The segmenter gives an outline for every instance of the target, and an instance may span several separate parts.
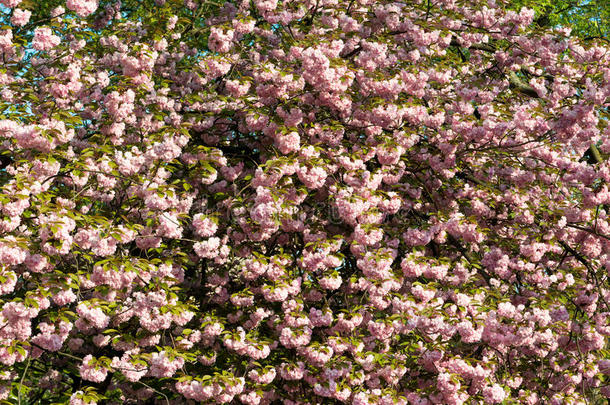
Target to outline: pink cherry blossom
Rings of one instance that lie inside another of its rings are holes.
[[[32,42],[32,47],[37,50],[44,51],[50,50],[59,44],[61,40],[59,36],[53,34],[51,28],[45,27],[39,27],[34,30],[34,38]]]

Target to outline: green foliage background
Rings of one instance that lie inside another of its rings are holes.
[[[512,0],[507,2],[508,7],[517,10],[524,6],[536,10],[536,23],[541,26],[563,26],[572,28],[572,34],[585,38],[601,38],[610,41],[610,0]]]

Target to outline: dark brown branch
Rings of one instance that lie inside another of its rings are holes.
[[[534,88],[528,84],[524,82],[517,76],[515,72],[509,72],[508,78],[511,88],[519,92],[534,98],[539,98],[538,94]]]

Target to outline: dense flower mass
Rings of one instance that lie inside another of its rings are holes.
[[[0,398],[15,403],[126,404],[157,403],[329,404],[584,404],[610,399],[610,161],[610,48],[606,41],[570,36],[569,27],[544,27],[531,9],[500,0],[293,0],[237,0],[224,3],[192,0],[68,0],[63,4],[2,0],[0,103]]]

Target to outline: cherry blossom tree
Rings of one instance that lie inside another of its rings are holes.
[[[570,27],[540,24],[534,10],[499,0],[290,0],[243,0],[224,3],[192,0],[58,1],[1,0],[0,142],[0,397],[9,403],[131,404],[237,403],[250,404],[585,404],[610,398],[610,190],[610,127],[610,48],[606,40],[570,35]]]

